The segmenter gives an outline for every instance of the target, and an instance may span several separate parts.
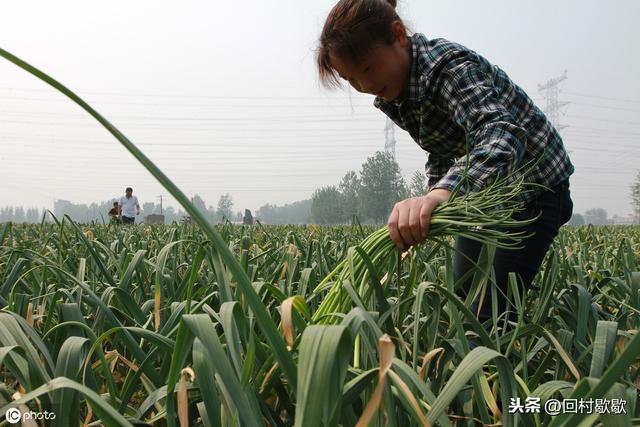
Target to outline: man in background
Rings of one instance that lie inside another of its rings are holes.
[[[123,224],[134,224],[136,215],[139,215],[140,211],[140,206],[137,197],[133,195],[133,191],[131,187],[127,187],[125,191],[125,196],[120,197],[119,204],[119,215],[121,218]]]

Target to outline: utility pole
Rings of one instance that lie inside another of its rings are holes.
[[[161,216],[163,214],[163,210],[162,205],[163,197],[164,196],[160,195],[156,197],[159,199],[160,203],[160,214]]]
[[[392,155],[394,160],[396,159],[395,146],[396,146],[395,133],[395,127],[393,121],[387,116],[384,130],[385,134],[385,144],[384,148],[386,152],[390,152]]]
[[[567,127],[568,126],[560,124],[560,109],[570,103],[568,102],[562,102],[558,101],[559,85],[561,82],[567,79],[567,69],[561,76],[550,79],[544,83],[538,85],[539,92],[542,92],[546,102],[546,107],[544,111],[546,115],[554,127],[559,131]]]

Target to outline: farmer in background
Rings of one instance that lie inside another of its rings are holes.
[[[121,222],[120,221],[119,216],[119,206],[117,201],[114,201],[112,209],[110,210],[108,214],[110,218],[110,222],[117,223]]]
[[[125,191],[125,196],[122,196],[119,201],[119,215],[121,218],[123,224],[133,224],[135,221],[135,216],[140,214],[140,209],[139,203],[137,197],[133,195],[133,191],[131,187],[127,187]]]
[[[503,314],[507,308],[506,299],[509,272],[514,272],[528,288],[560,226],[570,219],[573,207],[569,189],[569,176],[575,171],[559,133],[526,93],[509,78],[505,72],[471,49],[444,39],[429,39],[421,33],[410,34],[395,10],[396,0],[340,0],[326,19],[320,40],[317,62],[321,80],[330,85],[345,80],[357,91],[375,95],[374,106],[407,132],[428,155],[426,166],[429,190],[425,195],[404,200],[396,204],[388,220],[390,236],[401,250],[424,242],[428,234],[431,215],[435,208],[448,200],[454,190],[478,191],[497,178],[516,179],[525,165],[536,164],[524,177],[528,183],[539,184],[517,196],[524,203],[524,210],[513,218],[520,220],[541,215],[522,231],[533,236],[524,242],[525,247],[519,250],[496,250],[494,264],[497,287],[497,314]],[[456,279],[468,278],[463,288],[469,289],[472,281],[467,274],[479,256],[482,244],[461,236],[456,242],[457,255],[454,264]],[[489,289],[483,301],[479,295],[471,307],[481,321],[490,320],[492,299]]]

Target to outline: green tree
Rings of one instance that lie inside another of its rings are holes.
[[[568,223],[570,225],[583,225],[585,224],[585,220],[582,214],[574,213]]]
[[[300,224],[310,222],[310,211],[312,203],[311,199],[307,199],[279,206],[268,204],[264,205],[257,210],[253,218],[265,224]]]
[[[233,201],[231,196],[228,192],[220,197],[218,204],[216,213],[218,218],[222,221],[229,220],[233,220]]]
[[[199,210],[203,215],[206,215],[207,210],[205,202],[198,194],[196,194],[192,197],[191,201],[195,208]]]
[[[407,197],[408,192],[398,164],[390,153],[378,151],[363,164],[360,176],[361,184],[360,203],[362,216],[366,219],[370,218],[379,223],[386,221],[395,203]]]
[[[277,218],[276,211],[277,207],[268,203],[259,208],[256,212],[256,219],[264,223],[269,223],[273,224]]]
[[[595,208],[587,210],[584,214],[584,220],[586,224],[603,225],[607,224],[607,211],[602,208]]]
[[[333,224],[341,222],[344,217],[342,204],[343,200],[341,194],[335,186],[327,186],[316,190],[313,194],[312,198],[311,213],[311,217],[314,222],[321,224]]]
[[[39,222],[40,218],[39,217],[39,212],[37,208],[28,208],[25,215],[26,217],[26,222],[31,223],[35,223]]]
[[[634,213],[636,218],[636,223],[640,222],[640,169],[637,176],[636,180],[631,186],[631,202]]]
[[[409,188],[410,196],[413,197],[417,197],[426,195],[428,188],[427,184],[426,175],[424,171],[416,170],[412,176]]]
[[[343,201],[342,204],[344,218],[342,220],[347,222],[352,220],[353,216],[358,214],[360,191],[361,193],[361,184],[360,179],[355,171],[348,171],[343,177],[339,185],[339,190],[342,196]]]
[[[25,216],[25,212],[24,207],[20,206],[15,209],[14,216],[14,222],[18,223],[22,223],[26,220]]]

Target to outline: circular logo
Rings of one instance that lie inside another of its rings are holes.
[[[21,421],[21,413],[19,409],[15,408],[11,408],[6,411],[5,416],[7,421],[11,424],[15,424]]]

